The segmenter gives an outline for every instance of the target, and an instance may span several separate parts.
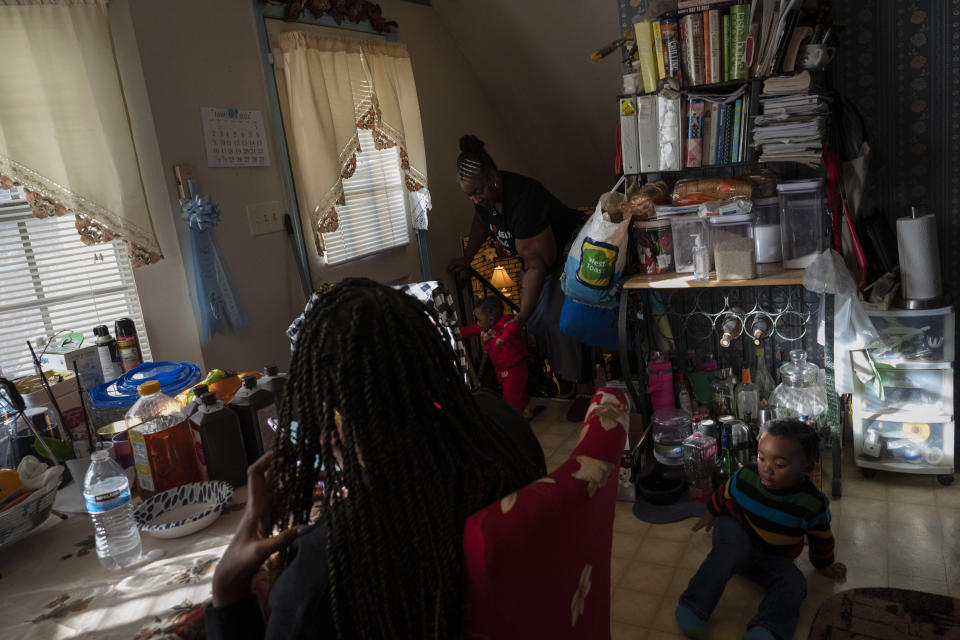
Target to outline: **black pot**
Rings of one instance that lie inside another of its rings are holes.
[[[684,481],[682,477],[665,477],[655,472],[641,478],[638,483],[638,492],[647,503],[658,505],[667,505],[675,503],[682,495],[684,487]]]

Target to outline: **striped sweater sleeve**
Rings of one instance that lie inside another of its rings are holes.
[[[715,516],[724,515],[735,515],[733,508],[735,502],[731,493],[731,485],[736,475],[736,473],[718,487],[707,504],[707,507],[710,513]]]
[[[818,569],[824,568],[833,564],[835,560],[834,552],[835,544],[830,525],[831,516],[828,504],[810,523],[806,531],[807,535],[808,553],[811,564]]]

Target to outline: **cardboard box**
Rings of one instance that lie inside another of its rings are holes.
[[[81,385],[88,391],[104,382],[99,356],[96,345],[87,346],[79,349],[72,349],[50,345],[40,358],[43,371],[73,372],[75,362],[80,375]]]

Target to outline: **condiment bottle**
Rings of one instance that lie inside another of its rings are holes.
[[[287,383],[287,375],[280,373],[277,365],[271,365],[264,368],[264,376],[259,379],[257,383],[258,387],[263,388],[273,393],[276,403],[279,404],[283,396],[283,392]]]
[[[275,398],[271,392],[263,388],[258,388],[256,376],[250,375],[243,378],[242,385],[228,406],[237,413],[247,457],[248,463],[252,463],[267,450],[272,449],[275,437],[275,433],[268,421],[277,418],[277,412]]]
[[[190,419],[192,426],[199,433],[209,479],[225,481],[236,487],[246,484],[248,463],[239,420],[236,413],[223,405],[212,392],[206,392],[200,395],[200,406]]]
[[[181,411],[179,403],[162,392],[160,383],[154,379],[141,384],[137,389],[140,397],[126,414],[127,418],[137,418],[142,421],[128,431],[140,488],[148,492],[160,492],[189,483],[206,480],[206,469],[197,453],[201,443]]]

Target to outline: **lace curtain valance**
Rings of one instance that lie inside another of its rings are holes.
[[[320,37],[301,32],[285,32],[279,36],[279,49],[283,59],[278,70],[283,76],[282,88],[289,118],[287,136],[294,167],[302,215],[316,234],[335,231],[340,223],[335,206],[345,204],[342,180],[350,178],[356,167],[356,154],[360,149],[359,129],[371,130],[376,149],[398,147],[413,228],[427,229],[427,214],[431,206],[426,174],[426,164],[419,105],[409,56],[403,44],[373,43],[350,38]],[[318,238],[317,247],[323,247],[322,239]]]
[[[73,215],[82,241],[89,244],[123,238],[135,266],[157,262],[162,256],[149,214],[116,63],[108,21],[106,0],[0,0],[0,145],[0,188],[22,185],[36,217]]]

